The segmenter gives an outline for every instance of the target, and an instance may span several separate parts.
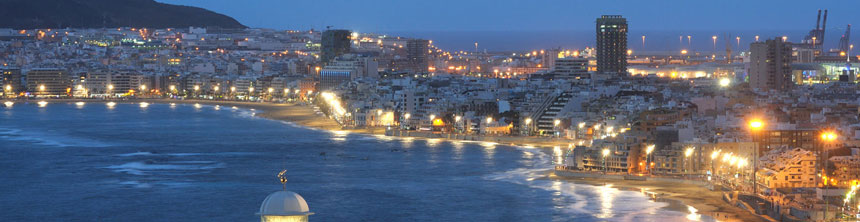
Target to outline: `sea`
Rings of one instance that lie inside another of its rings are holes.
[[[303,196],[313,213],[309,221],[684,221],[714,221],[691,207],[684,210],[669,209],[670,203],[651,200],[640,191],[616,189],[610,185],[597,186],[547,178],[547,173],[563,154],[562,150],[514,146],[483,142],[470,142],[366,135],[313,129],[286,122],[257,117],[258,111],[225,106],[119,103],[112,107],[102,103],[54,103],[44,104],[19,102],[9,107],[0,107],[0,219],[6,221],[259,221],[258,210],[267,194],[284,189],[276,174],[285,168],[288,180],[284,187]]]
[[[595,46],[596,32],[592,29],[587,30],[548,30],[526,31],[400,31],[385,32],[390,35],[433,40],[433,44],[443,50],[475,52],[475,43],[478,43],[478,52],[520,52],[559,48],[572,50]],[[736,53],[749,50],[750,44],[756,41],[756,36],[762,41],[785,37],[787,41],[796,43],[802,41],[808,34],[810,30],[657,30],[639,30],[631,28],[628,37],[627,48],[633,50],[634,55],[652,52],[680,52],[680,50],[688,50],[692,52],[725,54],[727,48]],[[829,27],[823,42],[824,49],[834,49],[839,47],[839,40],[845,32],[845,27]],[[860,35],[854,35],[851,39],[852,43],[860,41]],[[852,55],[858,54],[855,50]],[[644,42],[641,36],[645,36]]]

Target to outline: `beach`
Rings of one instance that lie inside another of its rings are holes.
[[[615,188],[619,189],[658,193],[659,198],[668,199],[669,209],[687,213],[689,210],[685,205],[691,206],[697,209],[698,214],[707,215],[721,221],[766,221],[744,209],[732,206],[722,199],[722,192],[709,190],[704,187],[696,185],[657,181],[639,181],[597,178],[586,178],[564,177],[556,175],[552,170],[547,170],[547,179],[565,180],[569,182],[599,186],[610,184]],[[330,131],[343,131],[373,135],[385,135],[385,129],[380,127],[364,129],[344,129],[334,120],[315,112],[312,105],[267,103],[235,101],[199,100],[145,99],[144,99],[135,99],[131,100],[116,100],[115,103],[138,103],[142,102],[155,103],[164,103],[214,105],[229,107],[233,106],[260,111],[256,116],[280,121],[286,121],[307,127]],[[51,103],[92,102],[109,102],[110,100],[76,99],[44,99]],[[510,143],[510,145],[527,146],[534,146],[550,148],[553,143],[533,144],[524,144]],[[42,100],[36,99],[18,102],[34,103]]]
[[[597,186],[604,186],[610,184],[613,188],[644,192],[651,194],[656,194],[658,201],[663,198],[669,204],[668,208],[682,212],[691,212],[685,205],[693,206],[697,211],[697,214],[707,215],[720,221],[767,221],[743,209],[731,205],[722,199],[723,192],[717,191],[712,191],[702,186],[690,184],[659,181],[645,181],[613,179],[593,178],[580,178],[559,176],[552,172],[547,176],[553,179],[566,180],[574,183],[587,184]]]

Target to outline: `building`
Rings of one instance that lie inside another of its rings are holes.
[[[327,63],[332,60],[336,57],[350,52],[351,44],[350,38],[352,33],[348,30],[327,30],[322,33],[321,40],[321,53],[320,58],[322,63]]]
[[[758,186],[771,189],[780,188],[791,188],[812,187],[816,187],[816,166],[818,157],[814,152],[805,150],[799,148],[795,148],[790,150],[780,149],[769,152],[763,157],[760,164],[761,168],[756,172]]]
[[[627,37],[628,27],[626,19],[619,15],[604,15],[596,20],[597,48],[597,71],[603,73],[610,73],[625,76],[627,71]]]
[[[817,137],[818,130],[814,129],[768,129],[763,131],[758,135],[753,136],[753,140],[758,143],[761,144],[759,148],[759,152],[762,153],[772,149],[784,147],[801,148],[808,150],[815,150],[818,143],[822,142]]]
[[[553,64],[554,68],[553,72],[558,79],[577,80],[585,80],[590,79],[590,75],[588,71],[588,58],[567,57],[565,58],[557,58]]]
[[[751,52],[749,66],[749,76],[750,86],[756,89],[763,90],[772,90],[783,91],[791,89],[793,85],[791,64],[792,62],[792,48],[790,43],[786,42],[778,38],[760,42],[752,43],[750,47]]]
[[[411,70],[415,73],[424,73],[428,71],[429,67],[428,63],[429,45],[429,41],[421,39],[409,39],[406,44],[406,56],[407,60],[411,63]]]
[[[337,57],[328,63],[324,68],[330,70],[353,70],[353,77],[361,77],[378,78],[378,69],[379,63],[377,58],[371,57],[361,56],[354,54],[345,54]]]
[[[39,68],[37,69],[33,69],[27,72],[27,87],[32,95],[43,96],[61,96],[68,95],[70,90],[71,80],[67,72],[61,69],[45,68]]]
[[[2,74],[2,77],[0,77],[0,81],[3,85],[3,92],[9,94],[14,94],[23,91],[24,89],[22,82],[22,77],[20,69],[3,69],[5,70],[0,70],[0,74]]]
[[[318,87],[319,91],[323,91],[332,89],[342,84],[342,83],[350,81],[352,79],[352,75],[356,72],[354,70],[344,69],[322,69],[320,72],[320,82]]]

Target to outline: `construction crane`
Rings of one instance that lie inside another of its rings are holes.
[[[827,20],[828,10],[824,9],[824,18],[822,23],[821,16],[821,11],[819,8],[815,29],[809,31],[808,35],[804,38],[803,43],[811,45],[816,48],[823,46],[826,29],[826,24]]]
[[[851,26],[852,25],[848,24],[845,32],[840,39],[839,46],[839,50],[842,52],[846,52],[850,51],[850,34]]]

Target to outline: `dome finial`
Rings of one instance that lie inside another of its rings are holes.
[[[283,190],[285,191],[285,184],[287,181],[286,172],[287,170],[285,169],[280,172],[279,171],[278,177],[283,186]]]

